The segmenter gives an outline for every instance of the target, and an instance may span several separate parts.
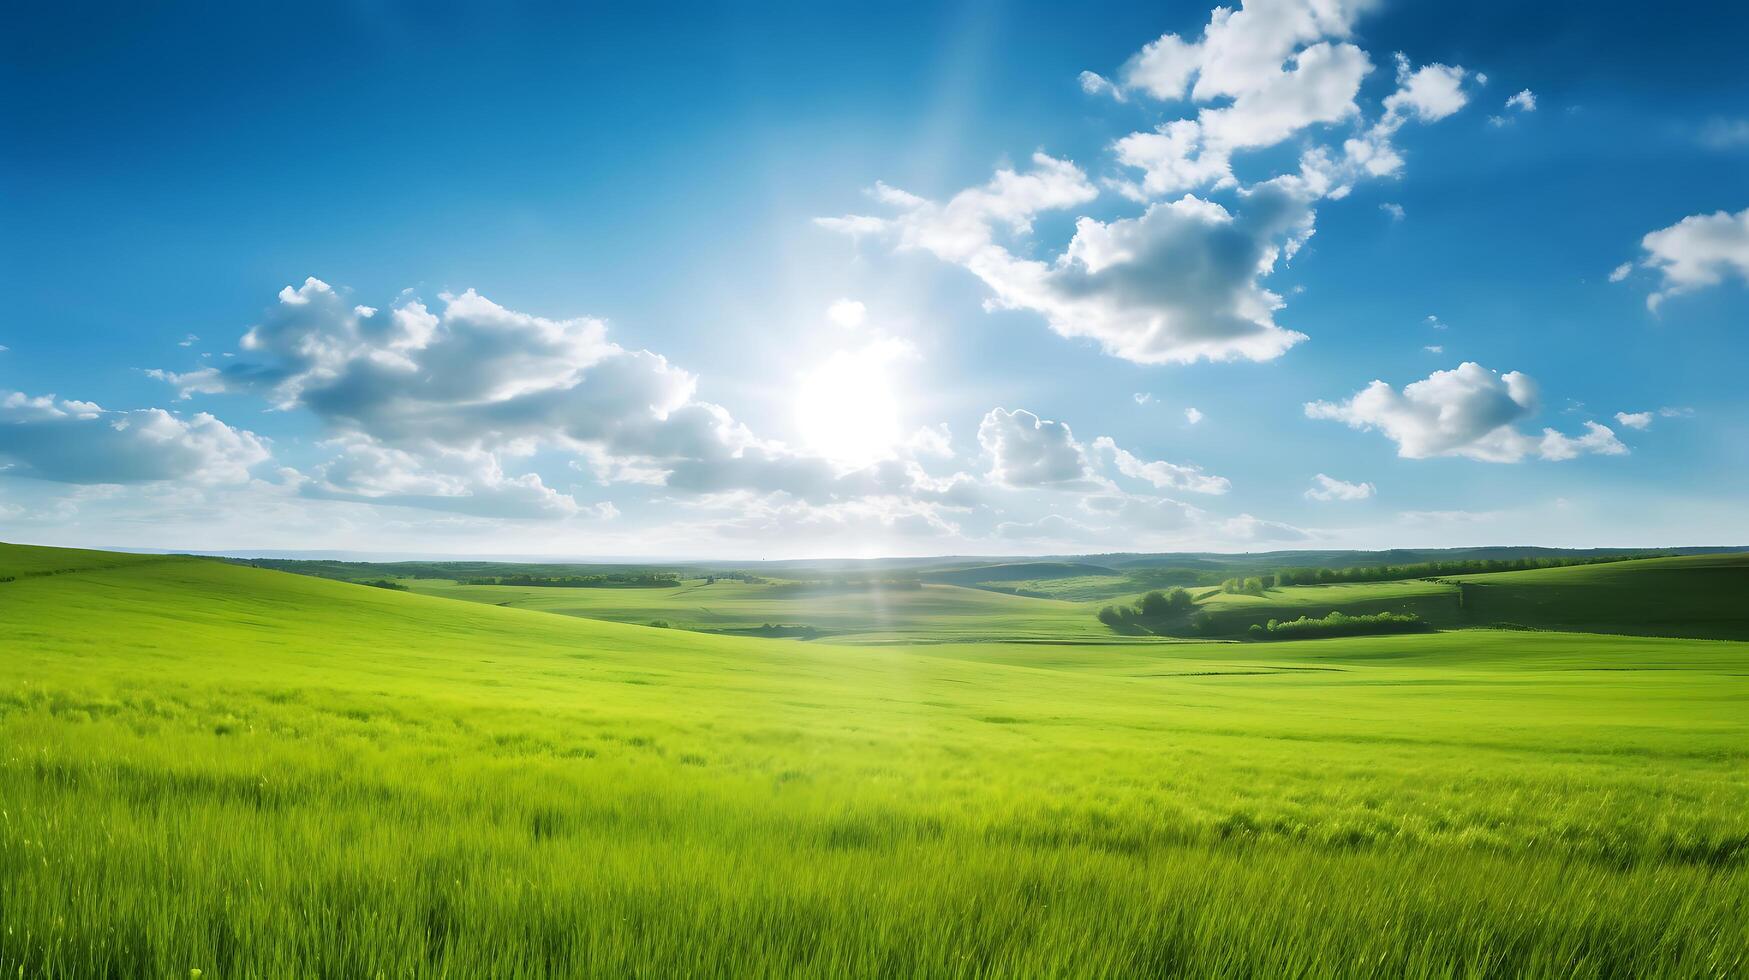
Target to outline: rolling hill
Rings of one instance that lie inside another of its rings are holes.
[[[1749,644],[1490,630],[1266,645],[962,643],[861,647],[704,635],[411,594],[210,561],[0,546],[0,845],[0,971],[9,976],[543,976],[577,974],[998,975],[1729,975],[1749,961],[1749,713]]]

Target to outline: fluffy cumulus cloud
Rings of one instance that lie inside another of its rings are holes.
[[[990,542],[1045,541],[1104,547],[1299,539],[1305,531],[1251,516],[1214,514],[1161,492],[1221,496],[1231,483],[1195,465],[1142,457],[1105,436],[1083,442],[1066,423],[1022,409],[992,408],[977,427],[975,446],[962,455],[945,423],[911,430],[872,460],[853,462],[760,437],[723,407],[698,399],[696,377],[654,352],[622,348],[599,319],[548,319],[504,308],[469,290],[429,305],[408,293],[381,307],[360,304],[318,279],[288,288],[242,339],[240,356],[220,366],[153,373],[184,396],[253,394],[277,411],[307,413],[325,429],[312,461],[251,482],[280,506],[297,499],[355,512],[373,505],[438,512],[474,528],[509,520],[596,521],[591,534],[628,535],[658,507],[664,534],[705,538],[806,540],[815,546],[863,545],[870,541]],[[16,474],[91,481],[241,481],[268,456],[259,439],[203,414],[185,418],[158,410],[116,413],[75,401],[12,396],[5,405],[0,461]],[[994,184],[986,198],[958,209],[1021,223],[1030,208],[1007,197],[1052,201],[1055,190],[1023,181]],[[602,488],[579,500],[576,484],[553,482],[554,473],[585,477]],[[847,325],[859,315],[843,307],[832,317]]]
[[[1308,418],[1338,420],[1358,429],[1377,430],[1396,443],[1400,457],[1415,459],[1443,456],[1456,456],[1490,462],[1514,463],[1532,457],[1561,461],[1585,454],[1619,455],[1628,452],[1610,428],[1594,421],[1585,422],[1585,432],[1572,437],[1546,427],[1540,435],[1522,432],[1517,425],[1537,413],[1537,390],[1531,379],[1518,371],[1501,374],[1467,361],[1454,370],[1438,371],[1399,390],[1377,380],[1344,402],[1310,402],[1304,408]]]
[[[248,480],[251,468],[266,461],[270,455],[264,440],[249,431],[232,428],[210,414],[198,413],[186,418],[158,408],[109,412],[94,403],[12,392],[0,399],[0,473],[78,484],[132,484],[174,480],[202,484],[240,483]]]
[[[1376,493],[1376,489],[1371,482],[1353,483],[1340,480],[1319,472],[1314,478],[1313,485],[1304,493],[1307,499],[1318,501],[1356,501],[1372,498]]]
[[[1041,418],[1023,409],[1011,411],[998,407],[986,414],[979,427],[977,435],[979,444],[991,459],[990,479],[1007,487],[1022,488],[1086,486],[1093,484],[1093,475],[1083,445],[1076,440],[1068,424]]]
[[[995,408],[985,415],[978,432],[979,443],[991,461],[990,480],[1010,488],[1109,488],[1106,472],[1114,470],[1118,475],[1162,489],[1217,495],[1224,494],[1232,487],[1228,479],[1207,473],[1201,467],[1159,460],[1145,461],[1104,435],[1087,445],[1077,441],[1067,423],[1040,418],[1027,410]]]
[[[1186,195],[1182,200],[1152,203],[1140,216],[1103,221],[1083,216],[1065,250],[1049,262],[1016,254],[995,240],[999,231],[1026,232],[1039,212],[1087,202],[1097,193],[1085,174],[1071,163],[1040,155],[1026,172],[1002,170],[988,186],[963,192],[943,205],[887,188],[877,188],[877,198],[902,209],[896,217],[820,219],[830,229],[882,230],[902,249],[921,249],[968,269],[992,289],[992,306],[1037,312],[1062,336],[1095,339],[1106,351],[1139,363],[1189,362],[1199,359],[1271,359],[1305,337],[1274,323],[1282,299],[1259,283],[1282,257],[1285,237],[1299,242],[1309,230],[1308,199],[1298,184],[1276,183],[1247,192],[1247,206],[1238,215],[1217,203]]]
[[[417,454],[353,436],[336,439],[327,445],[338,452],[332,459],[316,467],[312,476],[293,478],[300,491],[309,497],[421,508],[511,519],[590,516],[605,519],[617,516],[618,510],[610,501],[584,507],[572,497],[548,488],[536,472],[507,477],[494,454],[478,450],[437,450]]]
[[[1638,264],[1661,275],[1660,287],[1646,297],[1648,308],[1655,311],[1669,297],[1720,284],[1732,278],[1749,284],[1749,208],[1734,214],[1723,211],[1686,217],[1672,225],[1649,233],[1642,239],[1643,256]],[[1633,263],[1625,263],[1611,272],[1610,281],[1619,282],[1631,273]]]
[[[1217,495],[1227,493],[1232,486],[1227,478],[1207,474],[1199,467],[1162,461],[1144,461],[1120,447],[1109,437],[1102,436],[1094,441],[1094,451],[1098,456],[1110,459],[1118,472],[1127,477],[1146,482],[1159,489],[1170,489]]]
[[[157,373],[184,393],[254,391],[282,410],[309,410],[330,428],[335,457],[308,474],[306,493],[496,516],[612,516],[612,508],[581,504],[518,463],[545,449],[571,454],[604,483],[644,483],[697,494],[742,490],[789,494],[814,502],[909,490],[914,474],[895,464],[847,474],[826,459],[758,438],[720,406],[695,399],[696,378],[657,353],[623,348],[607,338],[607,325],[592,318],[554,320],[505,309],[472,291],[444,296],[438,311],[409,296],[384,309],[355,304],[327,283],[312,279],[281,292],[277,306],[242,338],[243,357],[234,363],[189,374]]]
[[[1087,92],[1143,100],[1168,116],[1152,129],[1121,136],[1109,148],[1121,176],[1096,181],[1072,162],[1037,153],[1028,169],[1001,169],[989,183],[960,192],[943,202],[878,184],[871,194],[890,214],[821,218],[819,225],[851,235],[882,235],[897,248],[921,250],[969,270],[990,289],[992,307],[1032,311],[1064,337],[1091,339],[1114,356],[1145,364],[1277,357],[1305,337],[1275,320],[1284,300],[1264,284],[1313,234],[1316,202],[1345,196],[1358,180],[1397,174],[1404,163],[1392,140],[1407,122],[1436,122],[1463,107],[1465,70],[1443,65],[1415,67],[1400,57],[1395,87],[1369,115],[1359,98],[1363,82],[1374,69],[1370,56],[1348,40],[1364,4],[1337,0],[1251,0],[1237,9],[1218,8],[1196,39],[1167,34],[1142,48],[1112,79],[1086,71],[1080,81]],[[1108,218],[1078,217],[1071,240],[1053,255],[1033,237],[1034,218],[1045,212],[1085,207],[1101,194],[1101,185],[1134,202],[1140,213]],[[1274,147],[1314,132],[1323,140],[1304,147],[1295,169],[1247,184],[1234,171],[1234,154]]]
[[[1619,424],[1627,428],[1639,430],[1644,430],[1650,427],[1654,417],[1652,412],[1647,411],[1634,413],[1617,412],[1614,417]]]

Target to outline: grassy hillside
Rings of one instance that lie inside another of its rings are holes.
[[[1456,577],[1450,580],[1462,586],[1465,618],[1477,622],[1521,624],[1544,629],[1749,640],[1749,554],[1728,554],[1656,559],[1611,564]]]
[[[979,645],[849,648],[650,629],[395,592],[192,559],[84,558],[0,546],[0,576],[27,569],[85,568],[0,582],[0,974],[11,976],[524,976],[562,974],[999,974],[1731,976],[1749,963],[1749,645],[1488,631],[1301,644]]]
[[[1471,625],[1460,605],[1460,591],[1456,586],[1417,580],[1388,582],[1301,586],[1270,589],[1260,596],[1215,592],[1200,600],[1196,609],[1209,615],[1216,634],[1241,633],[1249,624],[1274,619],[1289,620],[1304,616],[1318,617],[1334,610],[1353,615],[1387,612],[1415,614],[1436,627],[1449,628]]]
[[[1255,595],[1207,589],[1190,589],[1197,601],[1195,608],[1175,618],[1148,625],[1168,635],[1199,635],[1191,620],[1198,616],[1208,624],[1200,635],[1239,636],[1250,624],[1340,612],[1350,616],[1382,613],[1413,614],[1437,629],[1490,628],[1546,630],[1718,639],[1749,639],[1749,555],[1739,553],[1630,560],[1612,563],[1386,582],[1276,587]]]

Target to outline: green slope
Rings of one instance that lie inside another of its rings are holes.
[[[1254,595],[1192,589],[1198,600],[1195,612],[1206,614],[1214,636],[1240,636],[1251,623],[1321,616],[1336,610],[1345,614],[1412,613],[1439,629],[1508,628],[1717,639],[1749,639],[1749,554],[1719,554],[1633,560],[1601,564],[1387,582],[1280,587]],[[1158,624],[1165,633],[1192,635],[1189,614],[1177,621]]]
[[[1465,617],[1474,622],[1521,624],[1544,629],[1749,640],[1749,554],[1725,554],[1652,559],[1610,564],[1455,577],[1451,581],[1462,585]]]
[[[1749,965],[1749,644],[1486,632],[1303,643],[1090,646],[994,643],[852,648],[651,629],[375,589],[188,558],[79,557],[0,546],[0,674],[0,974],[31,976],[521,976],[581,974],[1720,976]]]
[[[1462,613],[1459,590],[1456,586],[1420,580],[1285,587],[1268,590],[1260,596],[1214,592],[1198,602],[1197,610],[1209,614],[1216,634],[1238,634],[1251,624],[1271,619],[1290,620],[1305,616],[1317,618],[1336,610],[1352,616],[1385,612],[1414,614],[1438,628],[1454,628],[1473,624]]]

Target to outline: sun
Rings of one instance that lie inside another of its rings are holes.
[[[895,353],[878,345],[855,351],[839,351],[799,376],[794,405],[797,429],[806,447],[844,466],[863,467],[891,455],[901,439],[900,401],[890,369]]]

